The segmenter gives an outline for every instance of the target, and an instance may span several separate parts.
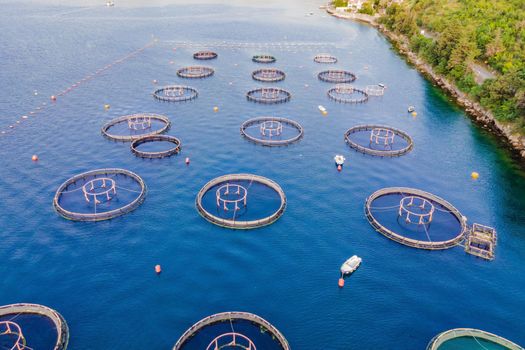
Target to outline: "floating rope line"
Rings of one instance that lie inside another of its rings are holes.
[[[122,187],[118,186],[116,186],[116,188],[131,192],[140,193],[143,191],[138,191]]]
[[[208,41],[198,42],[190,41],[166,40],[161,42],[175,47],[173,48],[204,48],[202,49],[213,48],[230,49],[234,50],[241,49],[258,49],[262,50],[267,49],[285,51],[291,51],[306,50],[313,51],[325,48],[327,49],[342,46],[335,43],[317,42],[265,42],[261,43],[255,42],[218,41]]]
[[[397,206],[385,207],[372,207],[371,205],[370,209],[377,210],[383,210],[388,211],[386,210],[391,210],[399,208],[399,205],[395,205]]]
[[[111,68],[115,65],[122,63],[129,59],[134,57],[141,53],[146,49],[149,48],[155,44],[155,41],[154,41],[116,60],[109,64],[108,64],[92,73],[87,74],[87,75],[78,81],[74,83],[62,91],[58,93],[51,96],[51,101],[54,103],[49,103],[43,102],[27,114],[21,116],[19,120],[16,120],[13,124],[9,125],[4,129],[0,131],[0,136],[4,136],[10,133],[14,130],[16,125],[21,124],[21,122],[38,113],[44,110],[49,106],[53,106],[56,101],[58,97],[64,96],[69,93],[82,84],[92,79],[106,71]]]
[[[490,350],[484,346],[479,342],[475,336],[472,336],[481,347],[486,350]]]
[[[432,241],[428,232],[426,225],[423,225],[425,232],[430,243],[431,241],[432,243]]]

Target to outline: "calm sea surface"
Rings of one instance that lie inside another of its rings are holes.
[[[318,1],[213,1],[189,5],[156,1],[117,1],[115,8],[106,8],[103,1],[40,1],[36,3],[0,2],[0,132],[0,176],[0,305],[19,302],[42,303],[61,312],[71,330],[70,349],[170,349],[182,333],[195,322],[212,313],[233,310],[253,312],[272,322],[287,338],[293,349],[423,349],[434,334],[455,327],[481,328],[525,345],[525,174],[495,139],[474,125],[460,109],[392,51],[391,46],[374,28],[325,16]],[[472,221],[495,227],[499,235],[495,261],[487,262],[465,254],[461,247],[434,252],[412,249],[390,241],[373,230],[363,214],[364,199],[376,189],[393,186],[417,187],[447,199]],[[288,197],[287,210],[279,221],[265,228],[243,232],[219,228],[200,218],[193,204],[198,190],[208,181],[225,173],[250,172],[278,181]],[[110,221],[95,223],[68,222],[53,211],[52,198],[59,184],[76,173],[104,167],[122,167],[138,173],[150,188],[145,203],[134,212]],[[170,134],[182,139],[183,153],[167,159],[150,161],[137,158],[129,150],[129,144],[111,142],[101,136],[100,127],[111,118],[139,112],[167,114],[173,122]],[[401,129],[413,136],[415,147],[408,155],[393,159],[374,158],[353,152],[343,141],[344,130],[361,123],[381,123]],[[385,96],[356,106],[333,103],[325,94],[331,85],[317,80],[316,74],[329,66],[313,63],[314,54],[326,51],[339,57],[336,67],[357,73],[357,87],[382,82],[388,86]],[[269,149],[248,142],[239,135],[241,122],[260,115],[276,115],[299,121],[306,131],[303,139],[293,146]],[[250,73],[261,66],[250,61],[253,54],[272,53],[278,60],[273,66],[287,72],[286,80],[275,84],[293,93],[291,102],[267,107],[245,101],[244,92],[264,84],[253,81]],[[157,102],[151,97],[154,78],[161,84],[182,83],[198,88],[200,95],[195,101],[179,104]],[[176,69],[193,64],[192,53],[204,47],[218,51],[219,59],[203,63],[216,69],[213,77],[201,80],[182,80],[176,76]],[[347,280],[345,289],[336,288],[340,264],[354,253],[364,258],[361,268]],[[152,42],[157,37],[155,45],[84,82],[80,79]],[[347,158],[343,172],[337,173],[332,159],[338,152]],[[48,99],[76,83],[81,84],[51,105]],[[417,107],[416,119],[405,113],[409,104]],[[153,265],[162,264],[164,273],[156,277]],[[319,103],[329,110],[326,118],[318,111]],[[479,181],[470,180],[472,170],[480,173]],[[191,166],[184,165],[184,157],[191,157]],[[41,159],[36,163],[30,160],[34,153]]]

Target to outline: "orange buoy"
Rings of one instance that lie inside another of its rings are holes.
[[[342,169],[342,165],[337,165],[337,170],[340,172]]]
[[[186,157],[185,161],[186,165],[189,165],[190,163],[190,158],[188,157]]]
[[[219,110],[219,109],[216,105],[214,108],[213,106],[213,111],[216,112],[220,111]]]
[[[38,161],[38,156],[37,155],[33,155],[32,157],[32,161]]]
[[[159,274],[163,271],[162,270],[160,265],[156,265],[155,267],[155,271],[158,275]]]
[[[56,97],[57,96],[53,95],[50,97],[52,101],[56,101]]]
[[[471,177],[473,180],[477,180],[479,177],[479,173],[477,172],[473,172],[471,173]]]
[[[344,279],[341,277],[340,279],[339,277],[338,286],[341,288],[343,288],[345,283]]]

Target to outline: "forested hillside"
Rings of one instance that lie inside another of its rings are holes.
[[[406,35],[409,39],[412,50],[418,53],[439,73],[453,80],[461,90],[467,92],[495,114],[498,119],[513,121],[521,128],[525,127],[525,0],[407,0],[399,4],[384,0],[375,0],[370,3],[376,11],[382,12],[381,22],[390,30]],[[496,77],[484,81],[482,85],[476,84],[472,71],[469,65],[474,62],[480,62],[496,72]]]

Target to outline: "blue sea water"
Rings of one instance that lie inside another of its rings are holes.
[[[0,304],[31,302],[53,307],[66,318],[71,332],[70,349],[169,349],[189,326],[211,313],[233,310],[253,312],[270,321],[285,335],[293,349],[423,349],[434,334],[455,327],[481,328],[524,345],[525,263],[525,172],[493,137],[473,124],[452,102],[393,51],[390,44],[374,28],[330,17],[318,9],[319,1],[218,2],[118,1],[114,8],[105,8],[104,2],[44,0],[32,3],[2,0],[0,15],[0,131],[0,181]],[[379,188],[392,186],[418,187],[446,199],[472,221],[496,227],[499,237],[495,261],[487,262],[465,254],[461,248],[432,252],[411,249],[391,241],[372,230],[363,213],[364,199]],[[248,231],[234,231],[214,226],[199,216],[194,206],[196,193],[207,181],[224,174],[244,172],[265,176],[279,183],[287,195],[287,212],[269,227]],[[148,186],[147,200],[135,211],[110,221],[86,224],[64,220],[53,211],[52,198],[59,184],[77,173],[104,167],[121,167],[140,174]],[[161,160],[139,159],[129,151],[129,144],[110,142],[99,133],[102,125],[115,117],[142,111],[169,115],[173,125],[168,133],[182,139],[182,154]],[[414,149],[402,158],[382,159],[358,154],[344,144],[343,132],[360,123],[386,124],[406,131],[414,138]],[[328,52],[340,58],[335,67],[357,73],[356,87],[383,82],[388,86],[385,96],[356,106],[333,103],[325,94],[331,85],[317,80],[316,73],[327,68],[312,61],[314,54]],[[242,139],[238,130],[243,121],[261,115],[278,115],[300,122],[306,131],[303,140],[291,146],[279,148],[262,147]],[[287,89],[294,95],[289,103],[275,105],[259,105],[245,101],[245,91],[265,84],[252,81],[251,72],[262,65],[251,62],[252,55],[268,52],[278,58],[274,66],[287,72],[286,80],[271,85]],[[191,81],[176,77],[177,68],[196,64],[191,53],[205,47],[219,52],[218,60],[205,62],[216,70],[213,78]],[[177,83],[192,85],[200,91],[197,100],[180,104],[162,103],[151,97],[155,78],[160,85]],[[355,253],[364,261],[342,290],[337,288],[340,263]],[[80,79],[156,39],[155,45],[84,82]],[[342,172],[335,171],[333,155],[342,154],[348,159]],[[77,82],[82,83],[51,105],[49,98]],[[405,112],[408,105],[415,105],[419,114],[414,118]],[[323,118],[316,106],[325,105],[329,115]],[[152,268],[161,263],[164,272],[158,277]],[[472,170],[481,174],[478,181],[470,180]],[[191,165],[184,165],[184,157],[191,157]],[[39,162],[30,161],[33,154],[39,155]]]

